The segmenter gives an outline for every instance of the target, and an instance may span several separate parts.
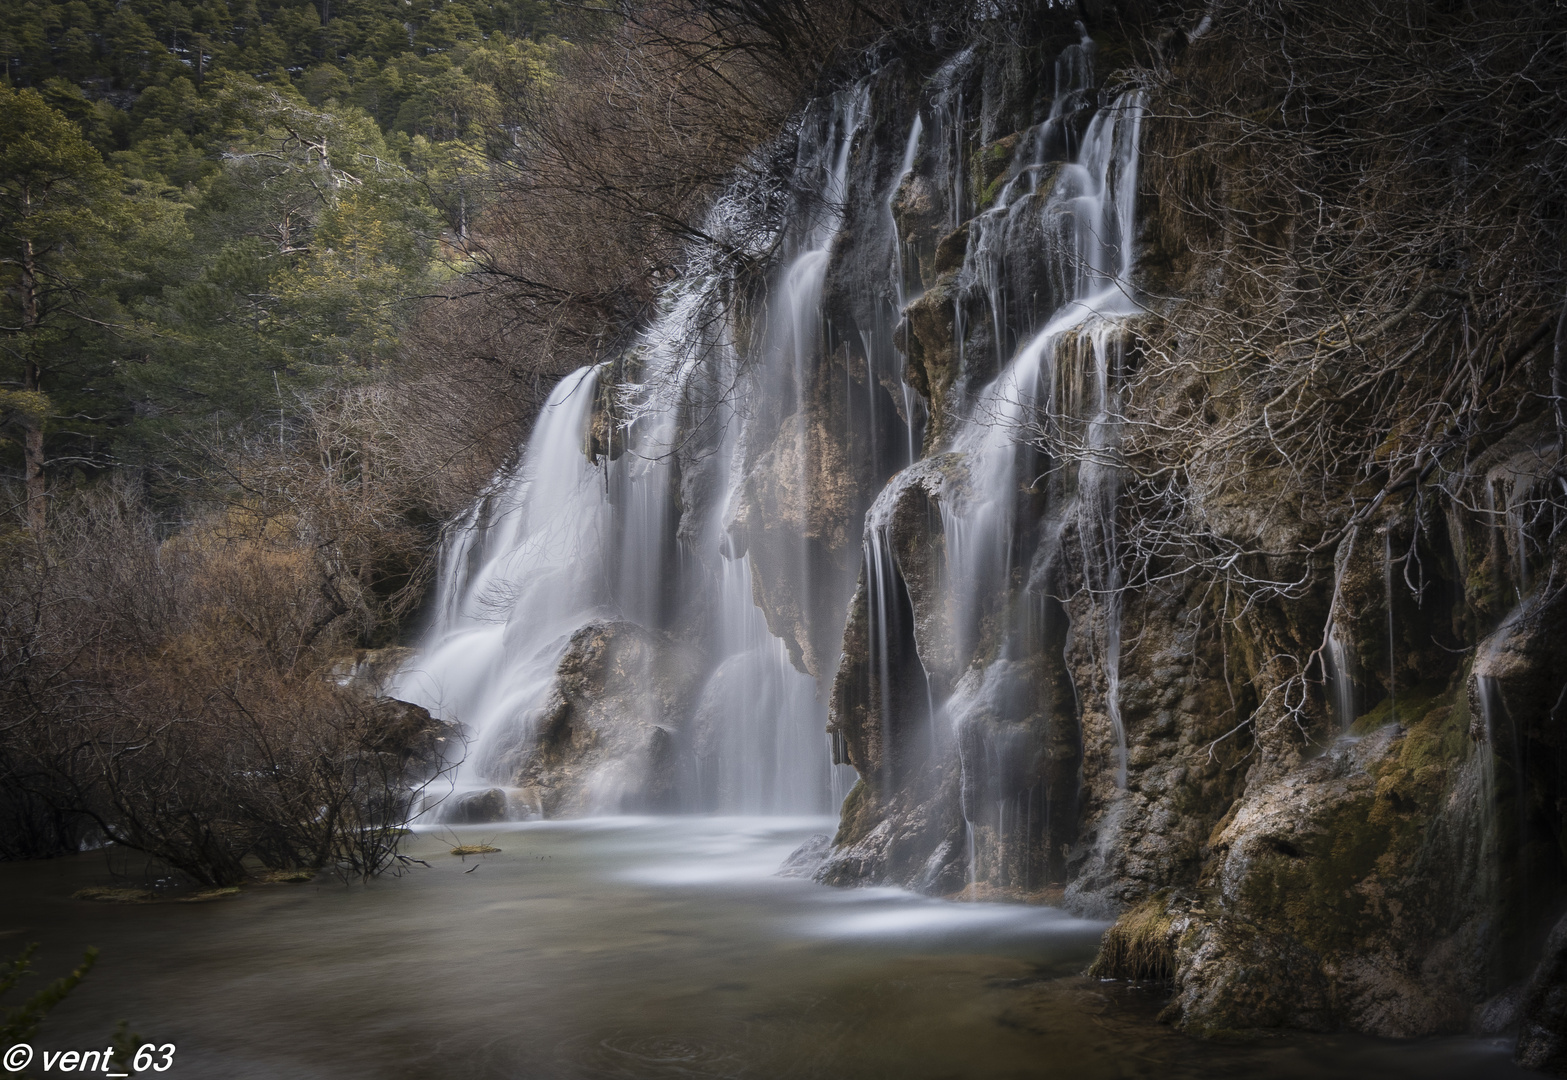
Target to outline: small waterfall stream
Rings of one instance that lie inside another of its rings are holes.
[[[1325,627],[1322,648],[1328,698],[1335,723],[1341,732],[1349,729],[1358,716],[1353,675],[1353,656],[1349,640],[1342,624],[1344,619],[1344,579],[1354,552],[1359,529],[1351,529],[1335,553],[1334,582],[1329,604],[1329,617]]]
[[[1071,103],[1075,89],[1061,88],[1051,116],[1029,137],[1034,150],[988,212],[975,220],[966,270],[990,298],[997,342],[1004,342],[1000,262],[990,241],[1008,217],[1024,212],[1039,213],[1056,248],[1050,253],[1063,287],[1059,306],[981,393],[951,439],[951,449],[963,457],[969,482],[963,494],[941,505],[955,620],[965,656],[979,645],[987,612],[979,597],[1007,596],[1017,589],[1019,513],[1034,513],[1047,522],[1032,561],[1035,567],[1059,566],[1061,537],[1074,526],[1082,558],[1082,581],[1098,611],[1099,633],[1089,635],[1103,679],[1103,709],[1112,736],[1116,785],[1125,786],[1127,746],[1119,711],[1121,579],[1116,526],[1120,372],[1124,321],[1139,311],[1130,282],[1142,99],[1132,91],[1093,115],[1075,160],[1060,164],[1042,206],[1035,197],[1047,147],[1065,146],[1063,102]],[[965,810],[972,835],[993,837],[998,850],[988,856],[977,838],[971,859],[990,861],[992,870],[1008,861],[1007,848],[1019,852],[1023,880],[1032,874],[1026,851],[1033,797],[1020,756],[1032,753],[1023,737],[989,731],[969,739],[961,733],[978,715],[1018,714],[1019,708],[997,708],[1011,676],[1004,670],[1026,643],[1026,620],[1013,614],[999,644],[1000,659],[948,703],[949,720],[960,731]],[[1069,78],[1087,80],[1086,47],[1060,66]],[[970,880],[985,875],[971,866]]]

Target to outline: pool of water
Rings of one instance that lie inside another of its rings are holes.
[[[1082,978],[1103,927],[1050,908],[937,901],[890,889],[834,890],[772,874],[804,838],[834,827],[827,819],[619,818],[424,831],[405,850],[431,864],[365,885],[272,885],[207,903],[107,904],[70,900],[72,893],[129,867],[100,852],[49,862],[0,865],[0,959],[37,940],[44,974],[62,973],[91,944],[102,952],[92,976],[48,1020],[33,1045],[50,1051],[102,1047],[122,1017],[145,1039],[178,1047],[169,1078],[461,1078],[823,1078],[1374,1077],[1518,1077],[1504,1043],[1453,1038],[1396,1043],[1353,1037],[1283,1036],[1241,1045],[1198,1044],[1156,1024],[1160,992]],[[447,853],[456,841],[499,846],[500,853],[466,860]]]

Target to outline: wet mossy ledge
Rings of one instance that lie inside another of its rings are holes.
[[[1124,912],[1105,933],[1095,959],[1086,972],[1089,977],[1137,982],[1166,982],[1173,978],[1176,969],[1175,952],[1172,940],[1176,920],[1169,910],[1169,897],[1166,892],[1151,897]]]
[[[72,900],[96,903],[123,904],[158,904],[214,901],[238,896],[251,889],[314,883],[322,877],[322,871],[305,867],[275,869],[254,868],[242,884],[213,887],[177,877],[163,877],[150,887],[125,884],[109,884],[86,886],[70,894]]]
[[[238,885],[225,887],[188,890],[164,889],[144,889],[125,887],[86,887],[72,894],[71,899],[80,901],[121,904],[202,903],[238,896],[242,890]]]

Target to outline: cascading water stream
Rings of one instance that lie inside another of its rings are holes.
[[[457,528],[443,553],[435,622],[417,656],[398,675],[393,692],[465,727],[470,747],[456,774],[457,789],[512,788],[557,685],[557,669],[580,629],[607,621],[632,624],[656,635],[705,627],[696,717],[712,721],[690,752],[695,783],[682,802],[689,808],[753,813],[820,812],[834,808],[847,786],[832,761],[814,680],[796,670],[756,606],[750,562],[734,552],[727,526],[743,495],[745,453],[758,419],[744,402],[766,393],[803,423],[803,389],[822,338],[821,297],[829,247],[842,222],[851,146],[867,111],[868,91],[864,85],[834,97],[825,126],[801,132],[795,175],[799,206],[784,225],[784,249],[793,253],[777,277],[757,336],[759,361],[747,364],[735,344],[720,275],[693,273],[666,294],[663,311],[617,368],[582,369],[565,378],[552,394],[513,472],[501,476]],[[576,812],[615,812],[629,808],[624,762],[610,762],[584,781]],[[672,492],[705,474],[722,493],[701,512],[676,502]],[[621,672],[633,683],[652,684],[659,671]],[[514,790],[511,813],[529,812]],[[809,479],[801,473],[798,490],[809,498]]]
[[[966,70],[975,53],[971,45],[947,61],[933,78],[935,93],[932,101],[933,141],[940,159],[949,228],[956,229],[966,217],[965,178],[966,165],[964,152],[965,134],[965,118],[963,88],[959,75]]]
[[[908,286],[908,255],[900,232],[894,207],[899,192],[905,180],[911,175],[924,128],[922,117],[916,112],[909,133],[901,161],[885,203],[892,244],[894,303],[888,325],[896,325],[906,307],[918,297],[911,295]],[[918,459],[919,452],[916,440],[917,412],[924,409],[923,402],[909,383],[900,377],[899,381],[904,409],[903,414],[907,429],[907,465]],[[901,357],[907,350],[906,342],[901,350],[894,339],[892,343],[897,356]]]
[[[956,743],[967,832],[969,885],[980,884],[980,863],[1016,862],[1019,885],[1033,880],[1026,835],[1020,845],[1012,834],[1035,826],[1035,789],[1019,776],[1029,740],[1006,724],[1022,720],[1029,707],[1016,696],[1017,658],[1026,648],[1027,618],[995,611],[995,600],[1017,590],[1019,525],[1030,490],[1045,491],[1041,546],[1059,545],[1071,522],[1082,551],[1084,585],[1098,614],[1095,658],[1104,677],[1104,710],[1111,734],[1117,787],[1126,784],[1126,738],[1119,714],[1121,579],[1116,524],[1122,347],[1125,320],[1141,311],[1131,289],[1138,141],[1144,100],[1139,92],[1126,92],[1090,118],[1076,154],[1071,153],[1072,112],[1088,106],[1092,44],[1084,38],[1057,65],[1057,96],[1049,117],[1020,140],[1009,175],[990,209],[971,220],[954,315],[954,335],[961,371],[967,295],[987,301],[996,349],[1005,350],[1013,312],[1006,311],[1004,254],[1009,238],[1028,225],[1044,235],[1056,285],[1054,310],[965,408],[939,450],[961,461],[964,479],[939,500],[949,620],[957,657],[974,657],[1001,617],[1001,639],[983,646],[987,659],[929,711],[945,716]],[[902,586],[889,530],[900,484],[894,482],[871,509],[866,525],[865,570],[873,673],[881,689],[882,770],[892,769],[899,717],[887,714]],[[959,121],[962,101],[955,82],[935,95],[935,148],[945,167],[959,155],[951,130]],[[952,180],[947,198],[962,200],[960,181]]]
[[[1493,904],[1499,908],[1505,891],[1503,883],[1509,873],[1521,873],[1526,862],[1523,851],[1524,835],[1516,806],[1524,779],[1523,743],[1516,723],[1505,706],[1497,678],[1492,673],[1500,667],[1501,657],[1528,609],[1522,602],[1511,610],[1478,648],[1472,668],[1474,684],[1472,704],[1480,709],[1484,735],[1478,747],[1480,784],[1479,824],[1483,855],[1477,862]]]
[[[1009,240],[1020,216],[1039,213],[1034,201],[1050,163],[1075,159],[1073,116],[1089,107],[1094,43],[1085,33],[1080,41],[1065,48],[1055,63],[1055,92],[1047,119],[1026,132],[1016,148],[1004,182],[991,207],[969,221],[970,234],[961,275],[964,283],[982,289],[991,315],[991,329],[998,367],[1011,355],[1005,257]],[[956,318],[963,319],[964,298],[961,292],[956,301]],[[1067,290],[1063,299],[1081,295]]]
[[[1357,717],[1352,669],[1352,656],[1349,644],[1342,632],[1343,581],[1352,557],[1359,528],[1350,531],[1336,552],[1334,582],[1322,647],[1326,659],[1325,670],[1329,701],[1338,727],[1347,731]]]
[[[1389,717],[1389,722],[1397,722],[1397,681],[1395,628],[1393,574],[1394,563],[1391,530],[1386,530],[1383,535],[1384,539],[1383,564],[1384,588],[1384,599],[1387,625]]]
[[[1127,744],[1119,709],[1121,586],[1116,529],[1121,321],[1139,311],[1130,286],[1141,96],[1130,92],[1092,118],[1076,161],[1062,165],[1043,209],[1047,233],[1059,245],[1052,255],[1067,286],[1058,309],[981,394],[952,442],[968,461],[970,496],[941,510],[949,544],[949,580],[965,583],[953,600],[967,649],[980,640],[979,609],[970,596],[1005,595],[1012,586],[1019,492],[1038,484],[1036,448],[1065,459],[1053,464],[1060,475],[1047,482],[1050,500],[1044,516],[1076,523],[1083,560],[1083,577],[1101,625],[1095,656],[1104,678],[1103,707],[1112,736],[1116,787],[1126,785]],[[1007,820],[1014,794],[999,786],[989,809],[968,798],[965,812],[993,814],[984,831],[996,838],[991,863],[1000,865],[1017,824]],[[989,760],[1003,749],[985,743],[987,754],[962,763],[965,787],[983,788],[985,775],[1006,776],[1009,763]],[[1043,544],[1059,544],[1061,530],[1047,528]],[[952,707],[952,721],[960,726],[966,721],[963,709]],[[1029,169],[1011,182],[1015,185],[1038,170]],[[1060,468],[1075,460],[1075,477]],[[971,861],[988,857],[984,851],[972,850]],[[978,866],[970,865],[971,881],[979,877]],[[981,831],[969,820],[971,836]]]
[[[471,732],[468,760],[481,772],[492,759],[500,732],[492,720],[505,716],[526,727],[533,719],[528,713],[547,690],[570,633],[601,604],[603,582],[599,576],[608,514],[599,473],[581,450],[596,388],[595,371],[586,368],[565,378],[550,396],[529,439],[517,472],[496,482],[464,520],[441,555],[437,633],[421,655],[401,672],[393,689],[399,696],[425,704],[435,714],[464,720]],[[510,621],[508,613],[523,610],[535,613],[526,623]]]

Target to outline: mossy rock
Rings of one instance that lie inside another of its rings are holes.
[[[256,880],[262,884],[301,884],[313,882],[317,875],[317,870],[306,868],[294,868],[273,870],[257,876]]]
[[[458,856],[481,855],[499,853],[502,849],[488,845],[478,844],[480,845],[460,845],[451,849],[451,854]]]
[[[189,903],[197,903],[217,900],[238,895],[241,891],[238,886],[230,886],[200,891],[190,896],[182,898],[180,902]]]
[[[1172,942],[1173,917],[1168,911],[1168,894],[1162,891],[1126,911],[1104,934],[1097,957],[1085,973],[1089,977],[1127,980],[1137,982],[1170,980],[1175,972],[1175,954]]]
[[[975,191],[980,193],[977,209],[982,211],[993,204],[997,195],[1009,177],[1013,157],[1024,132],[1015,132],[984,147],[973,157],[971,182]]]
[[[151,890],[117,887],[87,887],[72,894],[72,899],[85,901],[113,903],[146,903],[156,901],[156,896]]]

